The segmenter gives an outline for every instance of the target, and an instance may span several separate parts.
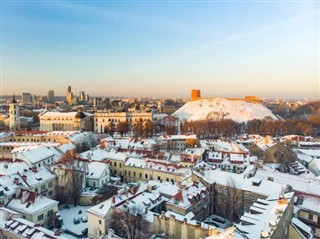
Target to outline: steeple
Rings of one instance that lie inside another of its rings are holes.
[[[15,96],[14,93],[12,98],[11,103],[15,103],[13,104],[17,103],[15,99]]]

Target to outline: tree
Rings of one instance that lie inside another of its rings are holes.
[[[128,122],[124,121],[125,122],[119,122],[116,128],[116,131],[121,134],[122,137],[125,133],[126,135],[129,130],[129,126]]]
[[[224,191],[219,195],[221,200],[216,206],[219,208],[216,210],[220,211],[225,218],[232,222],[238,219],[239,219],[239,217],[242,213],[242,202],[243,204],[242,196],[242,192],[236,188],[235,183],[233,178],[229,177],[226,185],[225,186]]]
[[[134,125],[132,129],[132,131],[135,137],[141,137],[143,134],[143,120],[144,119],[140,118],[139,119]]]
[[[84,182],[85,178],[85,174],[88,170],[87,162],[80,161],[76,159],[74,151],[67,151],[63,156],[58,162],[61,165],[54,170],[58,174],[57,193],[57,197],[61,203],[72,203],[76,206],[79,202],[80,195],[82,191],[82,186]]]
[[[134,206],[127,208],[127,210],[123,211],[122,210],[117,208],[113,212],[111,221],[110,226],[115,232],[118,235],[125,238],[132,239],[140,239],[149,238],[150,234],[148,222],[144,219],[144,211],[142,207],[139,207],[134,205]]]
[[[152,137],[153,131],[154,130],[153,125],[151,121],[147,121],[144,126],[143,129],[143,133],[145,138]]]

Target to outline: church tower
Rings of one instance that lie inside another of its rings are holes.
[[[19,130],[20,128],[20,110],[15,99],[15,98],[14,94],[12,100],[10,103],[9,113],[10,117],[10,125],[9,125],[11,130]]]

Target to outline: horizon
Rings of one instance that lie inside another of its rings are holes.
[[[131,1],[120,2],[106,1],[28,1],[1,1],[1,95],[10,95],[14,92],[28,92],[38,95],[46,95],[49,88],[53,89],[56,95],[64,96],[67,85],[71,85],[74,96],[83,91],[91,96],[106,95],[117,95],[130,98],[146,97],[151,98],[189,98],[191,89],[196,88],[201,90],[201,95],[205,97],[243,97],[247,95],[255,95],[260,98],[273,99],[319,99],[319,1],[297,2],[278,2],[222,1],[202,2],[185,1],[165,2],[145,1],[141,2]]]

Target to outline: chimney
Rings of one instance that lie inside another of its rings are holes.
[[[27,176],[26,175],[22,175],[23,180],[26,181],[27,180]]]
[[[57,229],[54,233],[55,236],[60,236],[61,234],[61,233],[60,229]]]
[[[37,171],[37,170],[36,166],[33,166],[32,168],[32,172],[36,173]]]
[[[14,182],[17,186],[19,183],[19,178],[15,177],[14,180]]]

